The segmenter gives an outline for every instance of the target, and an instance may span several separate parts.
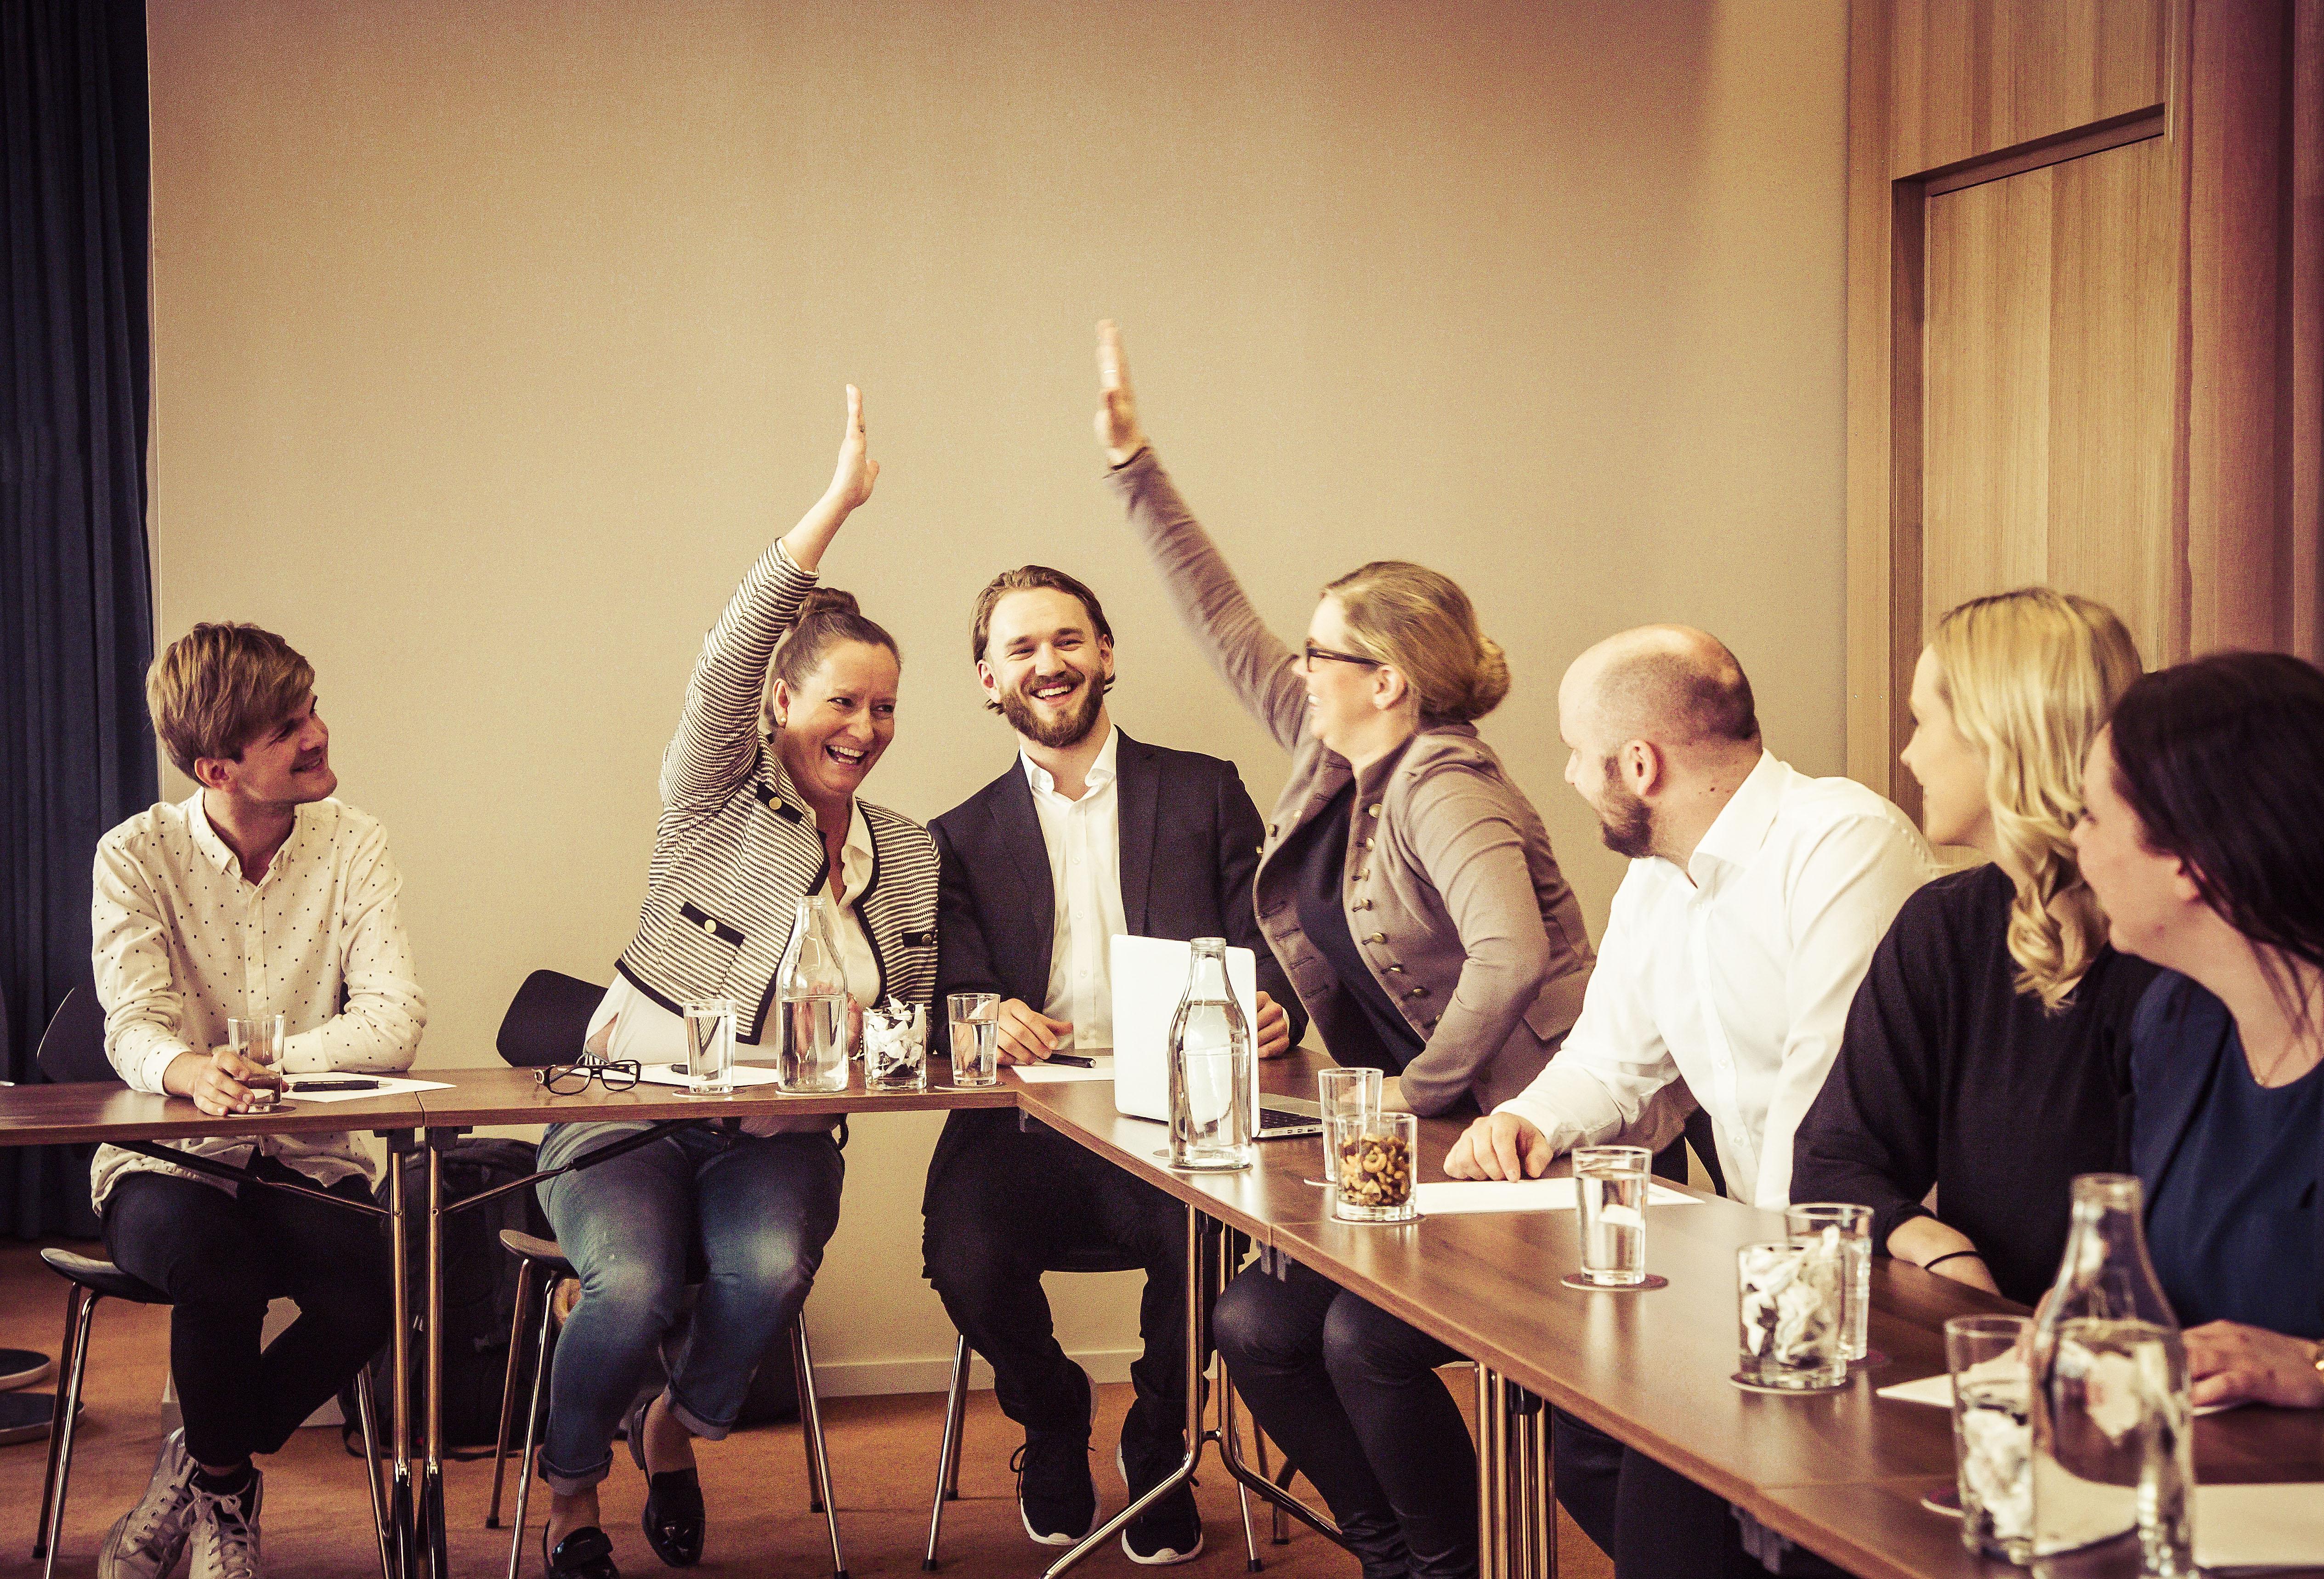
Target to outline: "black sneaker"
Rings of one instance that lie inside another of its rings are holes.
[[[1193,1477],[1187,1477],[1130,1521],[1123,1529],[1120,1542],[1127,1557],[1142,1565],[1167,1565],[1191,1561],[1204,1550],[1204,1529],[1194,1497]],[[1184,1432],[1148,1434],[1137,1429],[1139,1408],[1135,1406],[1126,1422],[1117,1461],[1131,1502],[1165,1480],[1183,1464],[1185,1457]]]
[[[1087,1425],[1079,1432],[1028,1430],[1026,1440],[1012,1457],[1010,1467],[1017,1473],[1020,1517],[1028,1537],[1038,1544],[1062,1547],[1075,1545],[1094,1528],[1098,1515],[1097,1494],[1088,1464],[1089,1442]],[[1072,1372],[1083,1393],[1082,1415],[1087,1420],[1094,1408],[1093,1393],[1085,1373],[1074,1365]]]

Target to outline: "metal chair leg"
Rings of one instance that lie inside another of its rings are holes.
[[[965,1334],[957,1337],[940,1443],[938,1471],[928,1533],[922,1565],[925,1572],[934,1572],[939,1567],[938,1548],[945,1501],[957,1498],[957,1479],[970,1348]]]
[[[1272,1481],[1276,1478],[1268,1464],[1268,1437],[1255,1417],[1252,1422],[1252,1433],[1257,1467],[1261,1477]],[[1280,1505],[1270,1502],[1271,1522],[1271,1544],[1279,1546],[1288,1544],[1289,1536],[1287,1516]],[[1290,1462],[1286,1459],[1284,1466],[1285,1475],[1277,1489],[1287,1489],[1291,1468]]]
[[[523,1335],[535,1273],[535,1263],[530,1259],[521,1259],[493,1460],[493,1486],[484,1528],[499,1528],[506,1454],[510,1442]]]
[[[374,1518],[383,1579],[396,1579],[393,1569],[386,1502],[380,1478],[380,1455],[375,1402],[368,1362],[355,1372],[353,1387],[364,1453],[364,1473]]]
[[[53,1579],[58,1547],[61,1545],[63,1515],[68,1491],[81,1388],[88,1351],[91,1319],[101,1295],[76,1285],[73,1291],[78,1297],[76,1319],[69,1306],[69,1364],[52,1419],[51,1459],[55,1469],[50,1484],[44,1491],[42,1517],[34,1556],[44,1556],[43,1579]]]
[[[48,1439],[46,1463],[34,1541],[31,1556],[36,1561],[46,1555],[50,1531],[50,1505],[60,1470],[66,1390],[64,1383],[70,1371],[79,1321],[82,1289],[78,1284],[66,1284],[64,1328],[60,1348],[58,1386],[51,1401],[51,1427]]]
[[[536,1362],[526,1420],[524,1442],[520,1460],[518,1491],[506,1579],[519,1579],[523,1537],[529,1509],[529,1500],[536,1467],[542,1395],[549,1368],[546,1360],[546,1350],[554,1313],[556,1289],[561,1280],[552,1278],[544,1279]]]
[[[819,1495],[827,1527],[834,1579],[848,1579],[836,1517],[835,1497],[832,1491],[827,1452],[821,1418],[809,1339],[802,1318],[795,1320],[792,1326],[797,1371],[802,1396],[802,1429],[807,1439],[811,1480]]]
[[[1222,1377],[1219,1390],[1220,1427],[1222,1453],[1240,1455],[1240,1417],[1234,1406],[1235,1393],[1233,1386]],[[1259,1573],[1264,1567],[1259,1553],[1249,1486],[1238,1476],[1236,1480],[1240,1511],[1246,1547],[1247,1573]],[[1253,1424],[1253,1441],[1264,1441],[1255,1420]],[[1263,1456],[1259,1462],[1259,1473],[1265,1474]]]

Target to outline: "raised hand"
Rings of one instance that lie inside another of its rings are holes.
[[[869,457],[861,391],[852,383],[845,387],[847,411],[846,424],[832,483],[825,498],[843,514],[858,507],[870,499],[880,470],[878,462]]]
[[[1118,326],[1111,319],[1099,322],[1097,356],[1102,401],[1095,420],[1096,435],[1111,465],[1121,466],[1148,443],[1139,424]]]

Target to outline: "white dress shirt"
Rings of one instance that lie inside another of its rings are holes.
[[[256,882],[244,880],[238,858],[210,825],[199,790],[183,803],[157,805],[110,830],[97,848],[92,903],[93,963],[109,1059],[132,1089],[161,1094],[163,1071],[176,1057],[226,1044],[228,1018],[283,1013],[286,1034],[279,1065],[286,1074],[397,1073],[411,1067],[427,1016],[398,906],[401,881],[378,821],[332,799],[299,807],[291,832]],[[181,1149],[238,1165],[256,1148],[325,1185],[373,1171],[369,1155],[346,1132],[200,1140]],[[92,1197],[100,1205],[119,1174],[165,1165],[106,1146],[92,1163]]]
[[[1112,1039],[1110,960],[1110,939],[1129,931],[1120,886],[1119,793],[1115,776],[1120,732],[1113,728],[1087,772],[1084,794],[1074,801],[1057,791],[1053,777],[1027,756],[1020,755],[1042,831],[1049,863],[1054,899],[1053,945],[1044,1014],[1073,1023],[1075,1048],[1110,1048]]]
[[[1634,861],[1617,893],[1580,1015],[1560,1050],[1526,1090],[1499,1107],[1536,1125],[1558,1150],[1606,1140],[1639,1119],[1655,1094],[1680,1076],[1712,1122],[1729,1194],[1766,1209],[1788,1205],[1794,1131],[1818,1093],[1840,1047],[1848,1009],[1874,950],[1905,899],[1938,871],[1922,835],[1886,799],[1848,779],[1812,779],[1764,753],[1682,869],[1658,857]]]

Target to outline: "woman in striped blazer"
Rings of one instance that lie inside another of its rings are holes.
[[[859,392],[849,387],[847,428],[830,490],[751,570],[705,642],[661,773],[662,808],[639,928],[589,1028],[588,1048],[600,1057],[667,1063],[686,1057],[680,1004],[719,997],[734,1002],[739,1039],[754,1044],[780,1034],[772,1002],[798,899],[820,891],[840,912],[835,938],[854,1004],[928,1001],[936,972],[936,851],[925,827],[855,793],[892,738],[900,658],[895,642],[844,594],[816,588],[816,568],[843,522],[871,495],[879,467],[867,456]],[[802,1307],[839,1212],[843,1165],[831,1119],[803,1117],[682,1130],[604,1164],[544,1182],[540,1198],[583,1289],[557,1347],[541,1471],[555,1494],[543,1547],[549,1574],[613,1579],[613,1543],[598,1526],[596,1485],[610,1472],[612,1435],[625,1418],[630,1452],[648,1481],[643,1530],[657,1556],[675,1567],[700,1559],[706,1520],[692,1440],[722,1438],[736,1419],[758,1361]],[[690,1265],[707,1265],[685,1344],[669,1357],[669,1385],[644,1404],[632,1403],[650,1363],[680,1312]],[[549,1129],[540,1166],[554,1168],[642,1124],[576,1122]]]

